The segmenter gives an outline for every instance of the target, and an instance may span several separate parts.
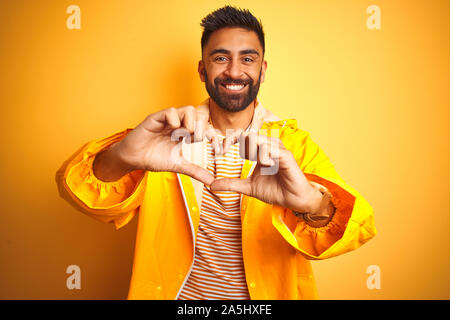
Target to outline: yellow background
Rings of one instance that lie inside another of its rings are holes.
[[[263,23],[266,34],[268,71],[259,96],[264,106],[281,118],[296,118],[300,127],[310,132],[313,138],[326,152],[343,178],[373,205],[378,235],[358,250],[329,260],[313,262],[320,299],[450,299],[449,222],[449,32],[450,1],[349,1],[146,1],[41,0],[37,1],[0,1],[0,128],[1,132],[0,189],[0,299],[125,299],[130,278],[137,218],[117,232],[112,225],[104,225],[76,211],[59,197],[55,181],[55,172],[67,158],[85,143],[137,125],[149,114],[166,107],[200,103],[207,95],[196,71],[200,54],[201,18],[227,3],[250,9]],[[67,290],[65,269],[73,263],[81,268],[81,290]],[[81,8],[81,30],[68,30],[66,8],[73,3]],[[377,4],[381,10],[381,30],[369,30],[366,25],[368,5]],[[366,268],[377,264],[381,270],[381,290],[368,290]]]

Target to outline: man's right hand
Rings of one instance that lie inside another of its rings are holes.
[[[216,153],[220,153],[222,149],[216,130],[208,122],[208,115],[198,111],[192,106],[177,108],[169,108],[150,115],[123,139],[98,155],[94,163],[94,174],[100,179],[106,181],[114,181],[133,170],[168,171],[185,174],[209,186],[214,180],[214,176],[206,170],[188,161],[182,157],[181,142],[173,137],[189,135],[186,143],[202,141],[205,137],[211,140]],[[179,134],[173,134],[176,129]]]

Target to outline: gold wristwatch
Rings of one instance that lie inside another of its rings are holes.
[[[308,212],[300,212],[292,211],[297,217],[301,217],[304,221],[309,222],[316,222],[330,219],[335,212],[335,208],[331,200],[332,199],[332,195],[327,188],[317,183],[310,181],[309,183],[323,194],[321,203],[319,207],[318,213],[314,214],[314,215]]]

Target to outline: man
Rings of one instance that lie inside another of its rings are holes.
[[[280,120],[261,105],[257,98],[260,83],[264,81],[267,63],[264,59],[265,44],[262,26],[249,11],[226,6],[203,18],[202,58],[198,66],[198,72],[210,96],[202,105],[166,109],[150,115],[136,127],[87,144],[60,173],[60,185],[68,199],[89,215],[105,223],[114,223],[117,229],[124,226],[139,212],[139,218],[133,271],[128,299],[315,299],[317,294],[309,260],[329,258],[356,249],[376,234],[371,207],[364,198],[341,179],[324,153],[311,139],[308,133],[297,128],[295,120]]]

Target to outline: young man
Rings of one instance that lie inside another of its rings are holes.
[[[267,63],[264,59],[264,35],[261,23],[248,11],[226,6],[203,18],[202,58],[198,66],[199,74],[210,96],[202,105],[166,109],[150,115],[136,127],[90,143],[70,161],[61,174],[60,183],[68,198],[87,214],[105,223],[114,223],[117,229],[124,226],[139,212],[139,219],[133,271],[128,299],[315,299],[317,294],[309,260],[329,258],[356,249],[376,234],[371,206],[361,196],[341,179],[324,153],[311,139],[308,133],[297,128],[296,120],[280,120],[261,105],[257,98],[260,83],[264,81]]]

